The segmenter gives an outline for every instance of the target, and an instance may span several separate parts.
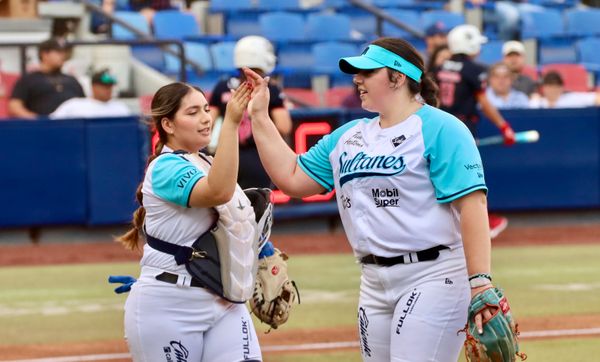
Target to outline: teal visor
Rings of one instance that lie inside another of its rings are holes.
[[[339,61],[339,67],[342,72],[350,74],[355,74],[362,70],[369,70],[387,67],[398,71],[419,83],[421,82],[422,71],[413,64],[396,54],[382,47],[375,45],[369,45],[360,56],[349,57],[341,58]]]

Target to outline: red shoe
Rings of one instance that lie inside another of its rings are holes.
[[[508,219],[505,217],[498,215],[493,214],[489,214],[488,217],[489,222],[490,234],[491,239],[496,238],[501,232],[505,230],[508,224]]]

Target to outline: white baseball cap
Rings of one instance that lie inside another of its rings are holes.
[[[502,54],[505,56],[511,53],[517,53],[522,55],[525,54],[525,49],[524,44],[518,41],[512,40],[504,43],[502,49]]]

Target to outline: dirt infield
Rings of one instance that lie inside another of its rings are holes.
[[[39,265],[74,263],[88,263],[110,261],[137,261],[140,257],[140,252],[128,252],[119,244],[112,242],[108,239],[81,243],[66,243],[12,244],[0,246],[0,266]],[[600,243],[600,224],[533,227],[511,227],[493,241],[493,247],[535,245]],[[91,342],[65,345],[0,346],[0,360],[50,357],[57,356],[120,353],[127,353],[127,348],[123,340]],[[351,253],[345,234],[339,231],[331,233],[307,234],[277,234],[274,239],[279,247],[292,255],[326,253]],[[259,337],[262,347],[313,343],[358,341],[356,329],[351,327],[286,331],[285,326],[280,330],[266,334],[260,333]],[[522,331],[531,331],[587,328],[591,326],[600,326],[600,314],[587,316],[555,316],[551,318],[520,318],[519,322]],[[266,362],[270,354],[287,352],[267,352],[265,358]]]
[[[130,252],[124,249],[120,244],[113,242],[107,237],[106,239],[82,243],[35,243],[2,245],[0,255],[0,266],[61,264],[68,263],[91,263],[107,261],[137,261],[142,255],[138,252]],[[578,244],[600,243],[600,224],[589,224],[587,225],[575,225],[532,227],[517,227],[509,228],[493,241],[493,247],[535,245]],[[343,232],[338,231],[330,233],[280,234],[273,236],[277,246],[291,255],[330,253],[350,253],[351,249]]]

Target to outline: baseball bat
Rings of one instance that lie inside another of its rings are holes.
[[[538,130],[528,130],[530,131],[515,132],[515,143],[534,143],[538,141],[540,136]],[[479,139],[477,142],[477,146],[484,146],[495,145],[504,143],[504,138],[500,135],[495,135],[497,136],[492,136]]]

